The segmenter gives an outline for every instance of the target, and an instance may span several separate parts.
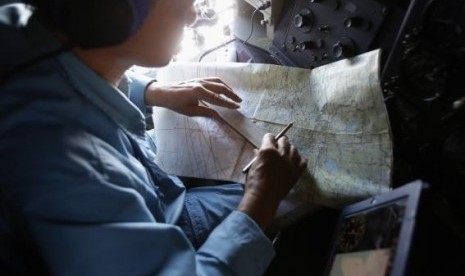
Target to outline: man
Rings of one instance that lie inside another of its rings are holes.
[[[215,78],[187,82],[169,87],[156,85],[141,77],[135,76],[128,80],[127,97],[120,88],[126,70],[133,65],[157,67],[167,65],[176,50],[183,28],[196,20],[192,0],[160,0],[150,1],[143,21],[129,37],[113,46],[73,47],[71,51],[60,45],[73,44],[69,34],[54,19],[54,6],[69,2],[84,3],[88,1],[63,0],[49,1],[28,1],[37,7],[25,28],[21,26],[29,9],[20,5],[5,7],[0,14],[3,47],[1,57],[7,69],[1,81],[0,121],[1,191],[0,236],[2,269],[15,274],[102,275],[261,275],[273,257],[273,248],[263,231],[272,221],[279,202],[290,190],[307,165],[285,136],[275,142],[271,133],[265,136],[256,161],[248,173],[245,186],[234,184],[186,189],[178,178],[163,173],[154,162],[153,147],[145,132],[144,112],[146,106],[163,106],[190,116],[214,116],[214,111],[198,105],[200,100],[231,108],[237,108],[240,99],[227,85]],[[10,66],[16,59],[20,65]]]

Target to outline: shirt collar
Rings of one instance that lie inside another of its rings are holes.
[[[113,86],[97,74],[81,61],[78,57],[71,53],[67,53],[57,58],[71,85],[80,93],[99,108],[123,128],[140,137],[145,137],[145,121],[142,112],[117,88]]]

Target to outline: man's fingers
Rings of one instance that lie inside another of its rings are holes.
[[[276,140],[274,139],[274,135],[270,133],[266,133],[263,137],[260,149],[276,148],[277,144],[276,145]]]
[[[207,78],[201,79],[206,82],[211,82],[223,85],[225,87],[233,93],[237,98],[241,100],[239,96],[233,91],[233,89],[219,78],[217,77],[209,77]]]
[[[306,159],[301,156],[295,146],[291,145],[290,151],[290,155],[291,161],[297,168],[300,173],[304,171],[307,167],[307,163]]]
[[[281,155],[286,156],[289,154],[290,148],[291,146],[287,137],[285,136],[283,136],[279,138],[277,142],[279,151]]]
[[[302,172],[306,169],[308,165],[307,164],[307,160],[303,158],[302,157],[299,164],[299,168],[300,172]]]
[[[198,100],[202,100],[212,104],[228,108],[236,109],[240,107],[241,106],[237,103],[223,96],[219,93],[206,89],[207,88],[203,86],[199,86],[194,90],[196,91]]]
[[[207,78],[201,80],[202,85],[208,90],[211,91],[216,94],[221,94],[234,101],[235,102],[241,102],[242,100],[233,90],[233,89],[223,82],[221,79],[217,78]]]
[[[302,159],[296,147],[292,145],[290,148],[289,153],[290,159],[293,164],[298,167],[301,162]]]

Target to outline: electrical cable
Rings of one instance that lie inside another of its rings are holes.
[[[271,6],[271,2],[269,1],[267,1],[261,5],[254,10],[251,17],[251,30],[249,35],[245,41],[244,39],[243,45],[244,47],[246,43],[247,44],[249,39],[251,38],[254,31],[254,26],[253,21],[255,16],[258,11],[261,11],[266,9],[270,7]]]
[[[267,1],[254,10],[251,17],[251,31],[249,35],[246,40],[243,41],[243,46],[248,45],[252,45],[248,43],[248,41],[252,36],[254,30],[254,26],[253,21],[255,16],[258,11],[264,10],[270,7],[272,2],[268,1]],[[200,55],[197,62],[201,62],[204,57],[209,54],[239,39],[233,38],[219,45],[207,50]]]
[[[233,38],[221,44],[203,52],[202,55],[199,56],[198,61],[199,62],[201,62],[204,57],[212,52],[213,52],[233,42],[237,40],[236,38]]]
[[[244,47],[246,43],[247,45],[248,40],[251,38],[254,31],[254,26],[253,21],[255,16],[258,11],[260,11],[259,7],[258,9],[257,7],[252,14],[250,21],[251,23],[251,30],[246,40],[244,40],[243,45]]]

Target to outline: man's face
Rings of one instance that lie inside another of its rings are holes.
[[[137,33],[130,38],[126,42],[121,45],[131,62],[137,65],[154,67],[167,65],[174,54],[177,53],[182,36],[184,27],[193,24],[196,19],[196,12],[194,8],[194,0],[156,0],[151,8],[148,17]]]

